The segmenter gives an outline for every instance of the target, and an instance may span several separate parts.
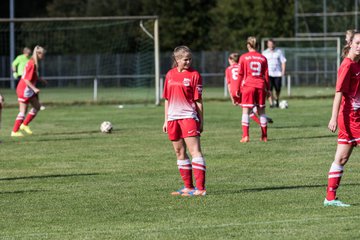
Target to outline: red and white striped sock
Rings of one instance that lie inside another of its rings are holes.
[[[13,127],[13,132],[17,132],[19,130],[20,126],[23,122],[25,117],[23,113],[20,112],[17,116]]]
[[[249,115],[247,114],[242,114],[242,124],[243,136],[241,137],[249,137]]]
[[[336,199],[336,192],[338,187],[339,187],[342,175],[343,175],[343,171],[344,167],[340,165],[333,163],[332,164],[330,170],[328,174],[328,183],[326,199],[330,201]]]
[[[206,165],[205,160],[202,156],[200,157],[194,157],[192,160],[192,166],[196,183],[196,188],[199,190],[205,190],[205,183],[206,169]]]
[[[32,108],[28,114],[27,115],[23,123],[23,124],[27,126],[35,117],[37,113],[37,110],[33,108]]]
[[[262,138],[267,137],[267,119],[265,114],[262,114],[260,117],[260,123],[262,135]]]
[[[177,160],[177,163],[180,174],[184,183],[184,187],[187,188],[194,188],[192,176],[192,167],[191,163],[189,159],[184,159],[186,160]]]

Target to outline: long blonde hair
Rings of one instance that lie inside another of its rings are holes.
[[[38,45],[37,44],[34,48],[32,56],[32,58],[36,67],[37,72],[38,70],[38,53],[41,53],[45,54],[46,50],[42,47]]]
[[[251,48],[256,50],[257,48],[257,42],[256,37],[252,36],[249,36],[247,39],[247,46],[248,44],[250,48],[251,46]]]
[[[179,46],[174,49],[172,56],[172,68],[177,67],[177,62],[176,60],[181,58],[185,56],[187,54],[193,55],[192,54],[192,53],[189,47],[188,47],[184,45],[180,46]]]

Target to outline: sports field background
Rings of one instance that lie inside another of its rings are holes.
[[[163,120],[163,107],[137,105],[124,105],[124,109],[119,109],[117,104],[99,105],[49,105],[45,111],[41,111],[32,124],[34,135],[15,140],[9,136],[17,111],[15,107],[4,108],[0,138],[1,163],[0,174],[0,239],[252,239],[360,239],[359,156],[357,148],[345,170],[345,175],[338,193],[344,202],[352,204],[350,208],[324,208],[322,204],[324,199],[328,170],[334,156],[336,145],[336,135],[329,132],[326,127],[331,113],[332,98],[325,97],[313,99],[301,98],[290,99],[288,110],[268,109],[269,114],[276,122],[269,126],[269,143],[259,142],[260,129],[252,121],[250,134],[251,142],[247,144],[239,144],[241,109],[232,106],[229,101],[219,101],[205,100],[205,131],[202,137],[203,151],[207,160],[207,196],[202,198],[172,197],[169,193],[182,185],[177,171],[176,160],[170,143],[161,131]],[[114,126],[113,134],[101,134],[99,130],[100,123],[106,120],[111,121]],[[43,89],[41,99],[46,102],[52,98],[51,94],[59,94],[62,90]],[[65,100],[80,97],[64,91]],[[16,101],[6,90],[5,97],[9,103]],[[303,90],[304,94],[311,92],[310,88]],[[325,90],[325,96],[334,90]],[[205,99],[209,98],[205,89]]]

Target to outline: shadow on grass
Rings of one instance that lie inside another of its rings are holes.
[[[75,177],[92,176],[100,175],[100,173],[82,173],[78,174],[57,174],[49,175],[31,176],[16,177],[4,178],[0,178],[0,181],[11,181],[18,180],[35,179],[41,179],[54,178],[58,178]]]
[[[229,194],[251,192],[259,192],[270,191],[287,190],[300,189],[319,188],[325,188],[328,186],[325,184],[321,184],[317,185],[305,185],[285,186],[278,186],[259,188],[250,188],[234,190],[218,191],[217,191],[211,193],[215,195],[222,194]],[[360,186],[360,183],[349,183],[347,184],[341,184],[341,186]]]
[[[338,136],[335,134],[327,134],[329,135],[315,136],[311,136],[295,137],[281,138],[271,139],[271,138],[267,141],[281,141],[296,140],[311,139],[315,139],[330,138],[334,138],[334,139]]]
[[[32,193],[45,192],[45,190],[19,190],[17,191],[6,191],[0,192],[0,195],[5,194],[17,194]]]

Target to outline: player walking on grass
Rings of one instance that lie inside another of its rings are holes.
[[[179,46],[174,49],[173,56],[173,67],[166,75],[163,96],[165,100],[165,121],[163,127],[163,132],[167,133],[171,141],[176,154],[178,168],[185,186],[171,195],[192,196],[202,196],[206,195],[205,182],[205,177],[206,167],[205,160],[202,153],[200,143],[200,134],[203,130],[203,114],[202,91],[202,78],[198,72],[191,68],[192,56],[191,50],[185,46]],[[192,161],[190,161],[186,148],[188,149],[192,157]],[[195,177],[196,189],[194,186],[192,176],[193,172]]]
[[[24,73],[18,84],[16,91],[18,97],[19,107],[19,113],[16,118],[11,136],[14,137],[20,137],[24,136],[19,130],[19,129],[24,131],[28,134],[32,134],[29,124],[35,117],[41,106],[37,97],[40,91],[36,86],[36,82],[39,80],[38,71],[38,62],[44,58],[45,54],[45,49],[40,46],[35,46],[34,50],[31,58],[25,66]],[[29,103],[33,106],[25,118],[26,111]]]
[[[228,89],[233,105],[237,106],[242,104],[241,103],[241,84],[242,80],[239,79],[239,66],[238,64],[240,55],[237,53],[231,53],[228,59],[228,61],[230,66],[226,69],[225,73],[225,77],[227,82]],[[252,109],[249,116],[257,123],[260,124],[259,118],[255,114]]]
[[[335,132],[338,126],[338,143],[335,158],[330,168],[328,175],[328,180],[327,193],[324,202],[324,206],[330,206],[347,207],[351,205],[346,204],[337,199],[336,194],[344,170],[344,166],[349,159],[354,147],[360,144],[360,65],[359,61],[360,57],[360,32],[355,32],[350,38],[348,43],[344,46],[343,53],[344,59],[339,67],[336,86],[336,91],[333,103],[332,114],[328,127],[330,131]]]
[[[255,37],[248,37],[247,42],[247,48],[249,52],[244,54],[240,57],[239,64],[239,79],[243,79],[242,88],[241,87],[242,95],[242,101],[241,105],[243,110],[242,119],[242,124],[243,134],[242,138],[239,142],[249,142],[249,116],[251,109],[257,106],[259,117],[260,115],[260,123],[262,135],[260,140],[266,142],[267,142],[267,119],[265,113],[265,106],[266,96],[269,91],[269,82],[267,61],[264,56],[257,52],[257,42]]]

